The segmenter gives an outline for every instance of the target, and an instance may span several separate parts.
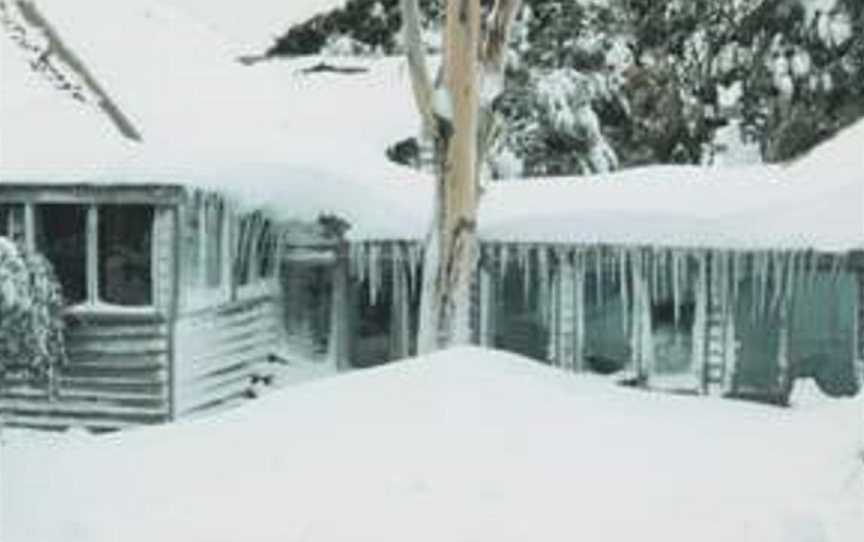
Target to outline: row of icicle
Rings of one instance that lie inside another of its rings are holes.
[[[676,325],[680,321],[682,308],[699,290],[696,280],[703,273],[710,273],[712,288],[720,299],[735,303],[744,284],[749,281],[753,318],[777,311],[783,303],[790,301],[793,290],[809,288],[825,261],[830,262],[830,272],[835,278],[845,266],[845,255],[818,254],[812,251],[776,251],[742,252],[700,249],[519,244],[485,243],[481,245],[479,261],[482,267],[496,276],[499,284],[511,273],[519,273],[526,301],[534,294],[541,307],[548,304],[554,273],[565,264],[579,277],[578,283],[587,287],[582,301],[601,305],[609,297],[619,297],[623,306],[622,320],[627,329],[634,304],[644,287],[647,302],[666,299],[672,301]],[[350,248],[350,273],[357,281],[368,282],[369,302],[377,305],[386,279],[403,270],[412,294],[419,293],[423,251],[421,243],[404,241],[353,243]]]

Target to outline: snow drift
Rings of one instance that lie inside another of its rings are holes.
[[[0,538],[20,542],[145,540],[220,541],[341,541],[543,540],[783,542],[853,542],[864,533],[864,479],[859,454],[864,443],[860,398],[794,411],[726,401],[669,396],[620,388],[597,378],[565,374],[511,354],[468,347],[287,389],[217,417],[97,437],[68,438],[64,443],[14,437],[3,447]]]

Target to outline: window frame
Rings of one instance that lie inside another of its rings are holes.
[[[154,210],[151,226],[150,259],[150,304],[129,306],[102,301],[99,295],[99,218],[99,206],[114,202],[89,199],[75,201],[56,201],[48,200],[22,203],[24,211],[24,242],[28,250],[36,251],[40,248],[36,244],[36,207],[57,204],[77,205],[85,209],[86,214],[84,230],[85,240],[85,287],[86,295],[84,301],[68,305],[64,309],[64,313],[71,316],[80,315],[118,314],[148,316],[153,315],[159,311],[158,294],[161,278],[156,268],[157,242],[155,235],[159,205],[151,202],[138,203],[128,202],[129,205],[150,205]]]
[[[181,227],[188,227],[187,215],[194,212],[197,218],[197,225],[193,234],[197,241],[196,252],[197,265],[193,273],[183,272],[180,284],[184,312],[192,312],[204,309],[231,301],[233,288],[232,265],[232,238],[234,234],[232,226],[234,211],[228,202],[218,194],[200,191],[188,199],[185,204]],[[211,244],[207,226],[208,208],[215,203],[221,206],[218,228],[220,237],[219,248],[219,284],[210,285],[209,249]],[[201,199],[198,205],[188,205],[196,197]],[[183,234],[181,241],[187,239]]]

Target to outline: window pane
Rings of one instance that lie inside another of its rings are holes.
[[[79,303],[86,300],[86,226],[87,207],[81,205],[52,204],[36,206],[35,212],[36,246],[53,264],[67,303]]]
[[[17,242],[24,242],[24,206],[19,204],[0,204],[0,235]]]
[[[106,205],[99,207],[99,296],[101,301],[120,305],[139,306],[152,304],[151,249],[151,243],[153,224],[153,207],[144,205]]]
[[[284,317],[288,351],[293,355],[305,361],[324,361],[327,357],[328,342],[330,330],[333,289],[333,264],[323,264],[312,262],[292,262],[281,268],[281,280],[285,306]]]
[[[213,198],[208,201],[205,211],[207,254],[206,260],[207,282],[207,287],[217,287],[221,284],[222,278],[222,267],[223,223],[224,209],[221,200]]]

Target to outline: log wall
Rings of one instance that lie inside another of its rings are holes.
[[[254,396],[256,382],[273,374],[269,368],[271,355],[276,353],[283,341],[281,308],[275,297],[266,295],[254,299],[235,301],[216,308],[203,310],[182,316],[175,326],[175,412],[178,417],[201,413],[224,407]]]
[[[124,314],[76,316],[70,322],[66,340],[70,362],[50,378],[39,382],[21,375],[7,374],[0,386],[0,413],[7,425],[62,429],[71,426],[80,426],[95,430],[106,430],[144,424],[160,423],[168,420],[170,409],[168,387],[170,360],[168,324],[165,318],[155,313]]]

